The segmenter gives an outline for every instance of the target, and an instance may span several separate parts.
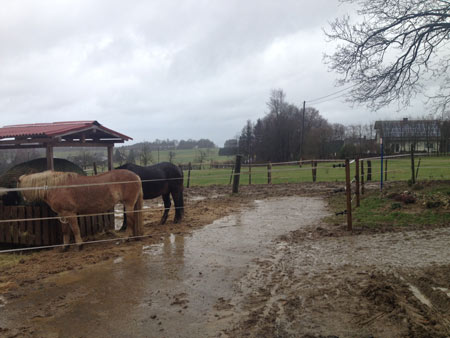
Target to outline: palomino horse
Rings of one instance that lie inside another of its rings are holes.
[[[115,170],[95,176],[84,176],[74,173],[49,171],[21,176],[18,182],[18,188],[29,188],[36,187],[36,189],[25,189],[21,192],[26,201],[44,201],[60,218],[64,241],[64,249],[67,249],[70,239],[69,225],[73,233],[77,247],[81,249],[82,240],[77,219],[77,214],[91,214],[105,212],[113,209],[115,204],[123,203],[125,211],[129,212],[128,218],[131,224],[128,234],[139,235],[142,231],[142,220],[141,211],[143,204],[143,196],[140,178],[135,174],[127,170]],[[139,210],[137,213],[132,210]]]
[[[126,169],[131,171],[138,175],[142,180],[143,194],[143,199],[152,199],[162,195],[164,203],[164,212],[160,222],[162,225],[166,222],[171,204],[170,195],[171,195],[175,205],[175,217],[174,222],[176,223],[180,221],[184,215],[183,186],[183,174],[182,170],[172,163],[166,162],[162,162],[155,165],[144,167],[130,163],[125,164],[115,169]],[[126,222],[124,217],[124,224],[122,228],[126,229]]]

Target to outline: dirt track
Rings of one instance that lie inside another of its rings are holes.
[[[82,252],[68,252],[46,251],[27,256],[17,266],[1,268],[0,274],[0,336],[144,336],[167,337],[178,336],[325,337],[329,336],[350,337],[450,337],[450,228],[376,233],[361,231],[346,233],[344,225],[326,225],[319,220],[328,213],[322,197],[341,186],[330,184],[243,187],[239,196],[229,196],[227,187],[189,189],[187,199],[187,216],[182,224],[157,225],[161,211],[148,212],[145,232],[153,237],[138,242],[87,246]],[[156,208],[159,201],[151,201],[150,206]],[[110,238],[116,234],[104,234],[101,238]],[[214,221],[228,215],[228,217],[203,228]],[[202,198],[212,194],[213,198]]]

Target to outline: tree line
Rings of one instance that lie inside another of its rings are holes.
[[[255,122],[248,120],[236,140],[226,140],[224,148],[228,150],[222,150],[222,154],[229,151],[230,147],[236,147],[237,151],[249,160],[261,162],[266,161],[278,162],[299,160],[301,158],[320,158],[341,157],[349,151],[371,152],[369,145],[360,141],[359,147],[344,147],[344,140],[350,138],[357,140],[372,139],[374,135],[373,124],[345,126],[338,123],[330,124],[315,107],[309,107],[301,108],[294,104],[286,101],[284,90],[278,89],[272,91],[267,103],[268,111],[264,117],[259,119]]]

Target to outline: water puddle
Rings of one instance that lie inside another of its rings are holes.
[[[217,320],[214,316],[214,310],[220,300],[231,299],[236,292],[236,282],[246,274],[253,260],[263,258],[273,250],[272,240],[286,233],[317,221],[324,215],[325,205],[322,200],[300,197],[257,201],[254,208],[221,219],[188,235],[170,234],[163,239],[163,243],[143,246],[143,254],[137,257],[117,258],[111,263],[98,264],[94,267],[58,275],[51,279],[43,290],[37,290],[9,307],[7,320],[19,323],[37,308],[43,308],[43,302],[50,306],[51,317],[40,320],[40,331],[47,333],[51,331],[64,332],[64,336],[111,336],[112,331],[117,336],[147,336],[151,332],[165,336],[189,337],[198,336],[209,336],[208,332],[217,333]]]
[[[210,199],[219,198],[225,196],[225,194],[213,194],[209,196],[202,196],[200,195],[189,197],[189,200],[194,201],[201,201],[206,199]]]

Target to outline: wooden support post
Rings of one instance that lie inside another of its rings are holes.
[[[97,169],[96,162],[93,162],[93,167],[94,175],[95,175],[99,174],[97,173]]]
[[[253,184],[252,183],[252,170],[251,161],[249,161],[249,185]]]
[[[108,161],[108,171],[114,170],[113,169],[113,153],[114,145],[108,145],[107,149]]]
[[[234,174],[233,185],[232,192],[234,193],[238,193],[240,176],[241,166],[242,155],[236,155],[236,160]]]
[[[359,207],[360,205],[360,181],[359,162],[360,162],[359,158],[356,158],[355,161],[355,180],[356,198],[356,207]]]
[[[47,170],[54,170],[54,162],[53,158],[54,158],[53,146],[47,144],[46,147],[47,168]]]
[[[317,168],[316,170],[317,166],[317,161],[316,163],[313,159],[311,162],[312,168],[312,176],[313,182],[316,182]]]
[[[272,170],[272,164],[269,160],[269,162],[267,166],[267,174],[268,182],[266,183],[271,184],[272,182],[272,174],[271,176]]]
[[[388,159],[386,159],[385,162],[385,166],[384,171],[385,181],[387,181],[388,174],[387,176],[388,168]]]
[[[365,192],[364,181],[365,181],[364,178],[364,160],[362,160],[361,163],[361,193],[363,196]]]
[[[412,184],[415,184],[415,173],[414,164],[415,166],[414,159],[414,144],[411,144],[411,180]]]
[[[347,230],[350,231],[352,230],[352,218],[351,197],[350,166],[349,159],[345,160],[346,181],[346,199],[347,211],[346,209],[347,217]]]
[[[368,169],[367,170],[367,181],[371,181],[372,179],[372,171],[371,162],[369,159],[367,162]]]
[[[419,167],[420,169],[421,158],[419,158],[419,159],[416,171],[416,181],[418,177]]]
[[[190,178],[191,174],[192,166],[191,162],[189,162],[188,167],[188,175],[187,184],[187,188],[191,187],[190,186]]]

